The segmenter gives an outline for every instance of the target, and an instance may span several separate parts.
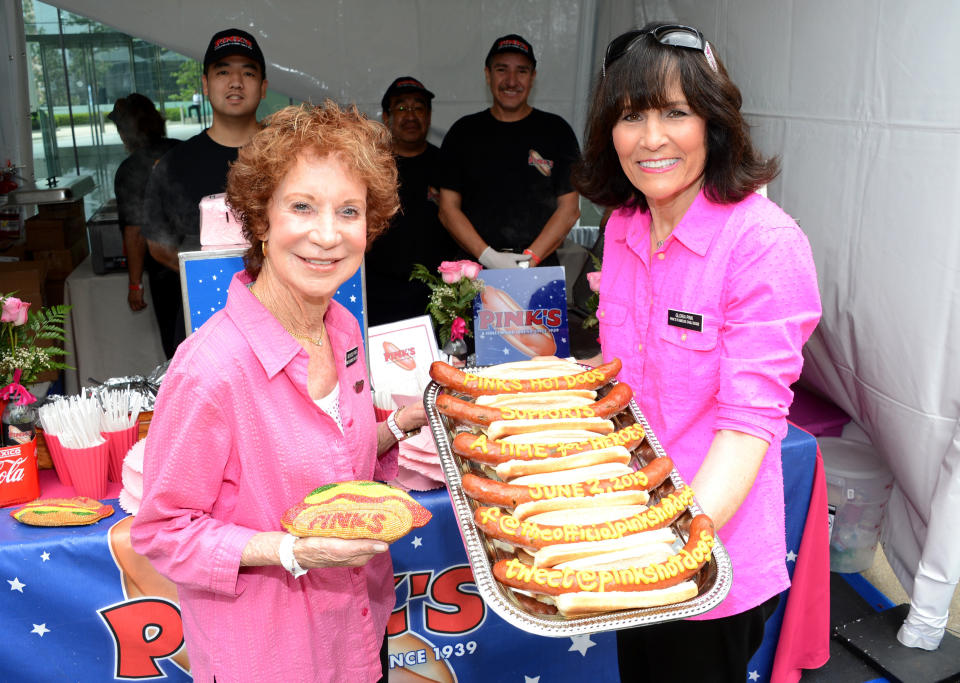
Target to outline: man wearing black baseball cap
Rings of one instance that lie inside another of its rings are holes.
[[[172,271],[179,271],[178,249],[185,238],[199,236],[200,220],[199,202],[203,197],[224,192],[229,164],[236,160],[239,148],[248,142],[259,128],[256,116],[257,108],[266,93],[265,60],[256,39],[246,31],[233,28],[217,32],[210,40],[203,59],[202,87],[213,113],[211,126],[171,150],[158,161],[147,184],[142,232],[147,239],[150,255]],[[185,337],[181,310],[177,343]]]
[[[383,324],[424,314],[429,291],[424,284],[409,281],[413,264],[421,263],[433,270],[441,261],[455,258],[458,249],[438,219],[438,186],[436,177],[441,150],[427,141],[431,118],[431,101],[435,95],[413,76],[400,76],[392,82],[382,98],[382,120],[391,131],[393,152],[397,163],[401,209],[393,218],[389,229],[376,240],[366,255],[366,286],[368,321],[371,325]]]
[[[570,183],[570,168],[579,156],[579,147],[572,129],[561,117],[534,108],[527,102],[536,77],[536,60],[532,45],[520,35],[510,34],[496,39],[487,54],[484,72],[494,102],[489,109],[461,118],[450,128],[441,145],[440,220],[462,248],[487,268],[510,268],[525,265],[560,265],[555,253],[579,216],[579,197]]]

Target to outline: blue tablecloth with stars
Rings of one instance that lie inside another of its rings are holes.
[[[0,681],[91,681],[132,680],[123,673],[136,672],[139,680],[188,681],[192,678],[169,657],[180,647],[179,616],[175,603],[144,597],[128,597],[108,539],[110,529],[126,516],[113,500],[116,514],[86,527],[48,528],[22,526],[6,514],[0,515],[0,611],[3,615],[3,645],[0,649]],[[449,676],[433,680],[480,681],[495,680],[528,683],[567,681],[617,681],[616,635],[604,633],[554,639],[531,635],[506,623],[484,605],[477,593],[446,491],[442,489],[413,495],[434,514],[431,523],[395,543],[392,547],[397,603],[388,628],[391,671],[405,669],[424,675],[445,669]],[[816,459],[816,440],[792,425],[782,446],[787,507],[787,568],[792,574],[803,531]],[[779,611],[768,621],[764,644],[751,663],[749,681],[768,681],[786,600],[781,600]]]

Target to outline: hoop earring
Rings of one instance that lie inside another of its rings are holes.
[[[267,253],[268,249],[266,241],[261,241],[261,247],[262,255],[265,259],[267,257]]]

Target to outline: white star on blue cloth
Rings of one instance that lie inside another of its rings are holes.
[[[792,549],[790,550],[789,550],[786,556],[786,561],[789,562],[795,562],[798,556]]]
[[[751,671],[748,675],[748,679],[752,681],[756,681],[759,680],[759,675],[757,671]]]
[[[572,644],[568,651],[578,651],[581,655],[585,657],[588,649],[597,644],[591,640],[589,634],[582,634],[571,636]]]
[[[525,675],[525,679],[524,683],[539,683],[540,679],[540,676],[533,677]]]
[[[355,303],[356,301],[356,297],[355,295],[351,295],[349,299],[351,303]]]
[[[422,545],[422,541],[421,537],[417,536],[415,536],[411,543],[415,548],[420,548]]]
[[[504,347],[502,351],[503,355],[509,355],[509,349],[505,347]]]
[[[42,637],[46,633],[50,632],[50,629],[47,629],[45,624],[33,624],[33,628],[30,633],[35,633]]]
[[[23,593],[23,588],[27,585],[19,581],[18,577],[16,577],[12,580],[7,580],[11,587],[10,591],[17,591]]]
[[[50,557],[50,553],[45,551],[45,552],[41,554],[41,558],[43,562],[49,561]]]

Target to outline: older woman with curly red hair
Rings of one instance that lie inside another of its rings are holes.
[[[241,151],[228,176],[227,197],[252,245],[245,256],[245,271],[233,276],[226,306],[180,346],[164,379],[146,447],[143,501],[131,533],[135,548],[178,585],[185,635],[195,681],[270,680],[377,681],[385,672],[385,628],[395,599],[388,546],[380,541],[293,537],[279,530],[282,513],[319,485],[336,481],[392,478],[396,472],[395,439],[386,425],[375,421],[360,329],[352,315],[331,297],[360,266],[367,243],[383,230],[398,207],[396,171],[386,128],[330,101],[319,107],[289,107],[272,116],[265,127]],[[407,431],[426,422],[421,406],[395,417]]]

